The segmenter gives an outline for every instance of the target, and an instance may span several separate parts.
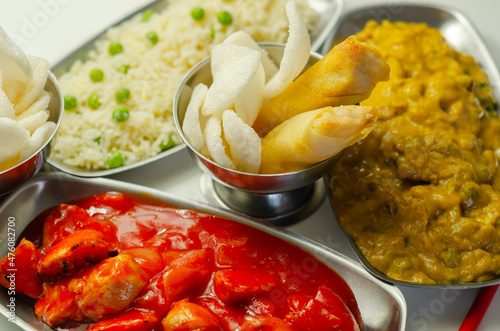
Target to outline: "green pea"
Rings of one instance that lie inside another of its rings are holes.
[[[104,74],[102,70],[98,69],[92,69],[90,73],[90,77],[93,82],[99,82],[103,80],[104,76]]]
[[[91,94],[88,98],[87,103],[90,108],[95,109],[100,108],[98,107],[102,104],[99,101],[99,95],[95,94]]]
[[[150,17],[154,14],[154,10],[150,9],[148,9],[144,11],[142,15],[142,21],[147,22],[145,21],[149,21]]]
[[[125,65],[121,65],[118,69],[117,67],[117,71],[123,73],[123,74],[127,74],[130,67],[129,65],[123,64]]]
[[[228,25],[232,24],[232,17],[230,13],[226,11],[222,11],[217,14],[217,18],[220,24],[227,26]]]
[[[153,31],[151,31],[146,34],[146,37],[154,46],[157,42],[158,44],[159,39],[158,35]]]
[[[160,149],[163,151],[167,150],[175,146],[175,143],[172,137],[172,135],[169,135],[168,141],[165,144],[163,140],[162,140],[160,144]]]
[[[73,109],[77,107],[77,100],[75,96],[69,94],[64,96],[64,108],[65,110],[69,110]]]
[[[130,99],[130,92],[128,88],[123,87],[119,89],[118,90],[115,94],[115,96],[117,101],[122,103],[125,102]]]
[[[117,122],[123,122],[127,121],[130,116],[130,113],[128,108],[123,106],[121,107],[119,107],[114,110],[112,116]]]
[[[112,151],[114,152],[109,153],[106,162],[107,164],[110,169],[116,168],[120,167],[124,165],[124,159],[121,153],[117,151]]]
[[[109,48],[108,47],[109,54],[113,56],[122,52],[123,52],[123,48],[122,44],[118,43],[110,43]]]
[[[194,7],[191,12],[191,16],[194,20],[199,21],[200,21],[204,18],[205,12],[203,8],[199,7]]]

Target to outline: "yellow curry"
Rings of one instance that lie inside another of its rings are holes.
[[[460,53],[450,48],[437,30],[420,23],[388,22],[378,23],[372,20],[358,35],[359,39],[378,48],[392,69],[389,81],[378,84],[370,97],[360,104],[379,107],[379,120],[375,128],[367,138],[346,150],[342,159],[333,170],[330,184],[335,215],[343,227],[353,238],[362,252],[373,266],[393,279],[417,283],[444,284],[484,281],[500,276],[500,122],[496,113],[493,95],[487,77],[472,57]]]

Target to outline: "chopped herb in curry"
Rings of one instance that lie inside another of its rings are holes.
[[[486,75],[471,57],[451,49],[437,30],[420,23],[388,22],[379,23],[372,21],[358,35],[359,39],[377,47],[385,57],[391,68],[391,80],[378,84],[370,97],[360,104],[379,107],[379,118],[376,127],[367,138],[347,149],[342,159],[333,170],[331,183],[332,201],[336,217],[374,267],[394,279],[417,283],[444,284],[484,281],[500,276],[500,124],[491,86]]]

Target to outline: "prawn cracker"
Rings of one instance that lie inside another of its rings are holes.
[[[211,66],[213,82],[208,91],[202,109],[202,115],[207,116],[219,113],[230,107],[244,88],[249,84],[259,67],[261,57],[260,52],[250,48],[238,45],[222,43],[214,47],[212,51]]]
[[[282,92],[302,71],[309,60],[311,44],[309,33],[306,25],[301,17],[295,2],[291,1],[286,4],[286,11],[289,23],[289,35],[285,47],[283,56],[277,73],[266,83],[265,92],[265,98],[268,99]]]
[[[224,136],[229,146],[231,155],[238,169],[238,170],[251,173],[257,173],[259,169],[261,161],[261,139],[253,129],[247,124],[232,110],[226,110],[223,114],[222,119],[224,134]]]
[[[0,119],[0,164],[8,161],[18,156],[22,149],[29,143],[30,137],[29,133],[23,126],[13,119],[2,117]]]
[[[208,88],[207,86],[200,82],[194,89],[192,93],[190,101],[186,110],[182,126],[183,133],[188,141],[195,150],[201,151],[204,145],[204,141],[203,134],[201,127],[200,118],[200,111],[204,101]]]
[[[212,159],[217,163],[223,167],[235,170],[236,166],[226,153],[226,147],[222,138],[222,123],[221,114],[217,114],[211,116],[207,121],[204,131],[204,136],[207,149]]]

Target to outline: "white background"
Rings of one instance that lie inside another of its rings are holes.
[[[151,1],[152,0],[20,0],[0,0],[0,24],[18,43],[28,53],[47,58],[51,63],[55,63],[108,26]],[[434,330],[445,331],[458,329],[475,297],[477,290],[460,291],[423,290],[401,287],[408,306],[407,330]],[[113,178],[132,182],[156,188],[192,199],[207,201],[200,191],[201,172],[195,167],[187,152],[183,151],[171,158],[155,162],[143,168],[113,176]],[[499,67],[500,61],[500,45],[499,28],[500,0],[446,0],[424,1],[417,1],[417,3],[439,4],[458,9],[475,25]],[[332,221],[332,212],[328,203],[324,202],[316,213],[303,222],[289,227],[291,230],[327,245],[350,257],[355,258],[336,225]],[[482,331],[500,330],[500,293],[498,293],[478,330]],[[359,6],[377,3],[391,6],[410,2],[405,0],[391,1],[344,0],[344,13]],[[0,316],[0,330],[21,330],[16,326]]]

